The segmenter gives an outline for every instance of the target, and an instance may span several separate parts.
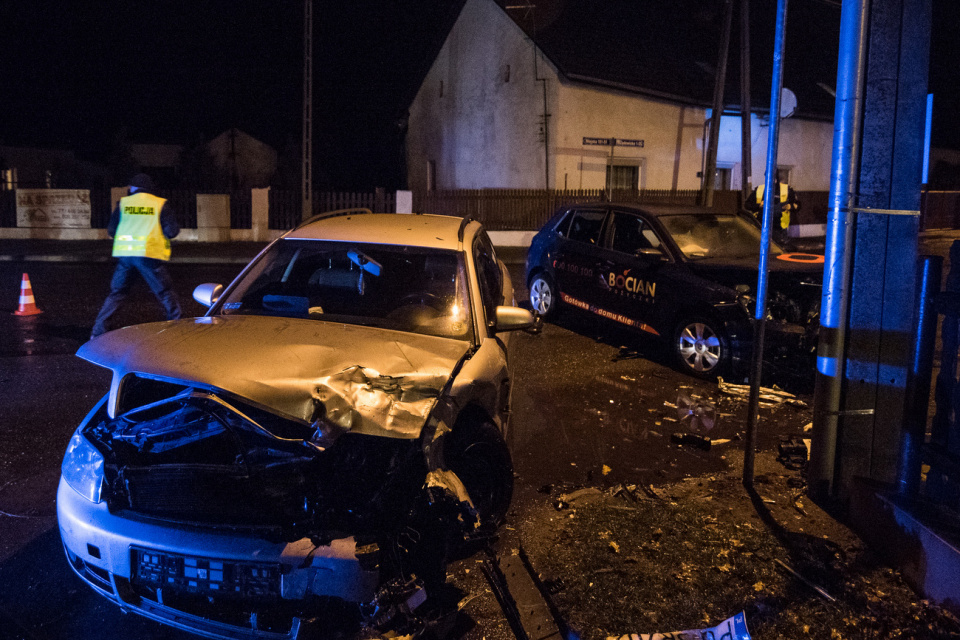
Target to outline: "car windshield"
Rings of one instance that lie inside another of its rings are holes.
[[[379,327],[423,334],[464,339],[472,339],[472,326],[463,262],[455,251],[373,244],[285,239],[276,243],[256,261],[220,301],[215,311],[225,315],[261,315],[302,318]]]
[[[747,219],[735,214],[699,214],[684,214],[662,215],[658,218],[685,257],[690,260],[755,258],[759,257],[760,237],[760,229]],[[782,249],[771,240],[770,250],[774,256],[783,253]]]

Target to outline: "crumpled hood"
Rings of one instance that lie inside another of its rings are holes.
[[[714,259],[691,261],[687,263],[691,271],[701,277],[732,288],[739,284],[747,284],[751,291],[755,290],[758,277],[758,266],[756,257],[741,259]],[[773,288],[791,287],[804,283],[818,285],[822,282],[823,264],[808,264],[784,261],[774,258],[768,261],[768,277]]]
[[[300,421],[311,422],[317,415],[317,402],[323,403],[327,419],[345,430],[397,438],[416,438],[445,383],[470,346],[468,342],[374,328],[308,320],[255,316],[218,316],[132,326],[106,334],[83,345],[76,355],[114,372],[109,401],[110,415],[114,418],[121,379],[131,373],[225,391]]]

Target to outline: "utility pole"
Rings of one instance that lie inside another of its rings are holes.
[[[750,55],[750,36],[749,0],[741,0],[740,6],[741,32],[741,57],[740,61],[741,69],[741,206],[745,206],[752,189],[752,144],[751,121],[751,102]]]
[[[732,17],[733,4],[731,0],[724,0],[723,27],[716,75],[708,146],[700,197],[700,201],[703,206],[711,207],[713,203],[713,193],[715,188],[716,172],[716,159],[721,117],[723,109],[723,101]]]
[[[313,78],[312,65],[313,50],[312,41],[313,30],[312,21],[312,0],[304,0],[304,49],[303,78],[303,113],[302,164],[302,219],[308,219],[312,214],[312,82]]]
[[[918,237],[932,0],[859,0],[842,4],[840,51],[832,169],[811,453],[808,469],[808,492],[815,498],[845,504],[852,496],[860,477],[883,483],[897,482],[913,342]]]

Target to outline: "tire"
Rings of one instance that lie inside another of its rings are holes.
[[[452,441],[447,456],[448,466],[462,481],[478,512],[482,527],[494,529],[504,521],[511,502],[514,482],[512,460],[507,446],[497,426],[488,419],[473,425],[461,425],[451,433]]]
[[[676,325],[672,343],[672,351],[680,369],[686,373],[702,379],[713,379],[726,370],[730,360],[730,348],[728,340],[716,321],[705,316],[691,316],[684,319]]]
[[[556,317],[559,303],[558,291],[551,277],[546,273],[541,271],[535,274],[530,282],[529,295],[532,311],[547,321]]]

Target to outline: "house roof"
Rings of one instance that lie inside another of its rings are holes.
[[[721,31],[723,2],[696,0],[495,0],[566,78],[700,106],[711,106]],[[821,119],[833,119],[840,15],[838,0],[803,0],[789,4],[784,59],[784,86],[797,94],[797,116]],[[752,1],[751,6],[751,99],[753,111],[769,110],[776,8],[775,0]],[[740,3],[735,0],[724,101],[727,108],[740,108]]]

